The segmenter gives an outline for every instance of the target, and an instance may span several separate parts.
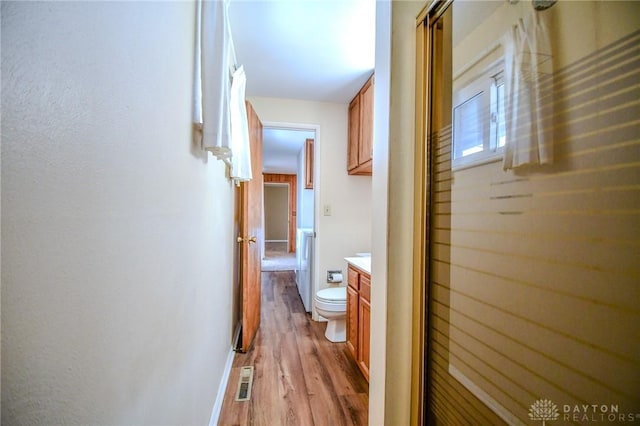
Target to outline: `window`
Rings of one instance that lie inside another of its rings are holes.
[[[475,165],[497,160],[501,158],[505,140],[504,79],[502,70],[494,68],[458,90],[454,89],[453,102],[453,168]]]

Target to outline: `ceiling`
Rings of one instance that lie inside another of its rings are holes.
[[[229,0],[229,16],[237,63],[244,66],[247,77],[246,96],[251,97],[270,97],[322,102],[348,103],[359,90],[373,72],[375,55],[375,0]],[[263,153],[264,171],[274,173],[295,173],[297,168],[297,155],[307,137],[313,137],[313,132],[287,129],[270,129],[266,128],[263,137]],[[505,1],[503,0],[476,1],[471,0],[459,0],[454,3],[454,45]]]
[[[315,139],[315,131],[311,130],[282,129],[265,127],[263,131],[263,172],[268,173],[278,173],[293,174],[297,173],[298,155],[307,138]]]
[[[247,77],[247,96],[270,97],[326,102],[348,103],[371,74],[374,68],[375,32],[375,0],[229,0],[229,16],[237,63],[244,65]]]
[[[452,44],[454,47],[481,23],[487,19],[496,9],[504,4],[505,0],[458,0],[453,2],[453,15]],[[507,0],[514,5],[520,0]]]
[[[228,9],[237,63],[244,66],[247,77],[246,96],[251,97],[270,97],[322,102],[349,103],[374,70],[375,30],[375,0],[230,0]],[[273,173],[297,173],[297,155],[308,137],[314,138],[314,132],[285,129],[266,129],[263,135],[263,171]]]

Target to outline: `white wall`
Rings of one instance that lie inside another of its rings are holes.
[[[0,163],[0,224],[2,221],[2,177],[2,160]],[[1,369],[2,361],[1,352],[2,354],[1,345],[0,341],[0,422],[1,424],[2,417],[1,412],[2,414],[1,381],[2,383],[1,376],[2,378]],[[2,276],[2,236],[1,225],[0,228],[0,277]],[[2,281],[0,278],[0,311],[1,313],[1,307]],[[2,150],[2,138],[0,135],[0,153]],[[1,320],[2,315],[0,315],[0,330],[2,329]],[[2,18],[1,6],[0,9],[0,23]],[[0,34],[0,47],[2,38]],[[1,89],[0,91],[0,100],[1,98]],[[1,77],[1,71],[0,74]],[[1,154],[0,159],[1,160]]]
[[[297,228],[312,228],[314,219],[314,189],[305,189],[305,182],[306,178],[305,173],[305,148],[303,147],[298,154],[297,171],[297,215],[296,219],[297,223]]]
[[[371,338],[371,362],[369,420],[370,424],[410,424],[412,324],[413,220],[415,73],[415,38],[416,19],[425,1],[398,1],[394,2],[377,2],[376,15],[376,79],[374,117],[375,126],[374,135],[373,203],[374,210],[373,223],[372,265]]]
[[[316,172],[314,186],[316,209],[325,205],[331,205],[332,216],[317,215],[315,223],[317,233],[314,282],[318,289],[326,287],[326,271],[330,269],[342,269],[346,274],[346,265],[343,258],[361,251],[370,251],[371,231],[371,178],[364,176],[348,176],[346,168],[347,142],[348,128],[347,104],[324,103],[283,99],[254,97],[249,99],[263,122],[297,123],[320,126],[316,135],[314,160]]]
[[[287,241],[288,237],[288,230],[289,186],[286,184],[282,185],[276,184],[264,184],[264,207],[265,227],[264,231],[265,235],[265,241]]]
[[[376,3],[376,42],[375,61],[373,170],[372,181],[372,261],[372,271],[370,341],[369,425],[384,425],[387,369],[386,362],[387,302],[388,225],[387,221],[389,209],[388,203],[389,155],[389,100],[391,59],[390,55],[391,39],[391,2],[380,2]]]
[[[195,4],[187,2],[2,2],[2,418],[6,424],[207,424],[231,344],[231,289],[233,189],[220,162],[210,159],[206,162],[191,145],[191,100]]]

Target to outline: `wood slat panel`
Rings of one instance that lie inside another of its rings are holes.
[[[439,424],[497,424],[502,422],[488,406],[504,411],[508,423],[528,422],[528,407],[539,398],[550,398],[558,404],[619,404],[621,412],[637,412],[640,407],[640,249],[640,42],[640,31],[590,54],[576,63],[558,70],[555,77],[553,107],[554,165],[503,172],[501,161],[451,171],[451,127],[442,128],[428,139],[435,152],[431,239],[429,327],[430,335],[431,410]],[[463,373],[459,381],[451,374]]]

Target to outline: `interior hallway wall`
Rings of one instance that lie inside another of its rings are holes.
[[[288,237],[288,185],[268,185],[264,186],[265,241],[286,241]]]
[[[298,154],[297,169],[297,206],[297,214],[296,218],[297,224],[297,228],[313,228],[314,222],[314,189],[305,189],[306,176],[305,173],[305,148],[303,147]]]
[[[221,162],[205,157],[193,146],[191,125],[195,8],[193,2],[2,2],[2,421],[7,424],[207,424],[231,346],[231,289],[233,190]]]
[[[415,39],[416,17],[425,5],[425,1],[399,1],[395,2],[376,2],[376,68],[373,189],[374,214],[372,228],[372,256],[376,261],[372,263],[371,328],[370,424],[410,424],[412,325],[413,229],[415,66]]]

